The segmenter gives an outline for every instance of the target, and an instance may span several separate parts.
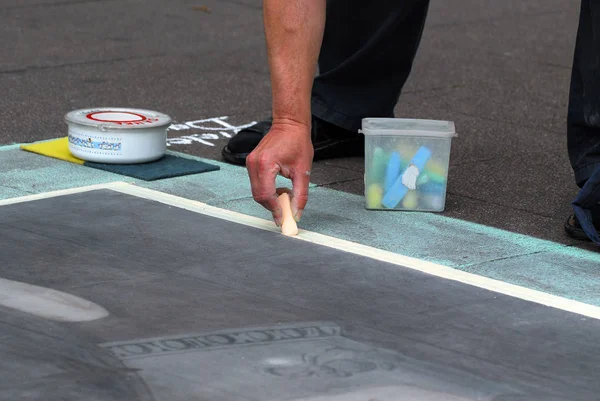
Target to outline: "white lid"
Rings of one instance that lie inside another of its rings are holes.
[[[69,112],[65,116],[65,122],[94,127],[102,130],[115,129],[157,128],[169,126],[173,120],[168,115],[154,111],[141,109],[121,108],[97,108],[93,109],[82,109]]]
[[[415,119],[387,118],[366,118],[362,120],[362,130],[359,131],[367,135],[387,135],[394,136],[398,135],[411,136],[426,136],[449,137],[457,136],[456,135],[454,122],[450,121]]]

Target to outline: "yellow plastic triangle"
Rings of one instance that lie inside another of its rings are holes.
[[[59,139],[41,142],[37,142],[32,144],[20,145],[21,149],[31,152],[50,157],[82,165],[84,164],[84,160],[74,157],[69,150],[68,143],[68,137],[64,137]]]

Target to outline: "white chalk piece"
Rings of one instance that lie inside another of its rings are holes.
[[[76,296],[52,289],[19,282],[0,278],[0,305],[34,315],[56,321],[71,322],[79,322],[96,320],[108,316],[109,313],[102,307],[96,304]]]
[[[288,193],[284,192],[278,196],[278,200],[282,208],[282,223],[281,230],[283,235],[290,236],[294,236],[298,234],[298,228],[295,220],[292,213],[291,206],[291,201]]]

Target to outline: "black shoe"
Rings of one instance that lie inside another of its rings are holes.
[[[311,137],[314,149],[314,160],[332,159],[333,158],[357,156],[364,156],[364,135],[351,132],[327,122],[316,118],[313,115],[312,122]],[[239,165],[245,165],[247,156],[251,153],[269,131],[272,124],[272,117],[242,130],[231,139],[222,151],[222,155],[227,162]]]
[[[575,239],[587,241],[591,241],[583,229],[577,217],[573,213],[567,220],[564,225],[564,229],[568,235]],[[597,231],[600,226],[600,214],[596,214],[593,210],[592,215],[592,222]]]
[[[582,228],[576,216],[573,213],[567,220],[564,225],[564,229],[567,234],[571,237],[575,239],[580,240],[591,241],[587,235]]]

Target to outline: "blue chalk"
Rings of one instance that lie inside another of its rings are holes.
[[[438,194],[443,195],[445,191],[446,187],[445,184],[442,184],[434,182],[428,182],[423,184],[418,187],[418,192],[424,194]]]
[[[387,175],[386,178],[386,193],[382,200],[382,205],[387,208],[395,208],[402,200],[408,192],[409,190],[402,182],[402,175],[400,175],[388,189],[387,186]],[[425,147],[421,147],[414,156],[409,164],[416,166],[421,172],[428,161],[431,155],[431,151]],[[388,171],[391,163],[391,160],[388,166]]]
[[[424,147],[421,147],[414,156],[411,161],[410,164],[415,165],[420,172],[421,172],[431,156],[431,152],[428,148]]]
[[[402,178],[400,175],[391,187],[386,193],[382,200],[382,205],[387,208],[395,208],[402,200],[409,190],[402,182]]]
[[[384,192],[388,192],[389,190],[397,179],[400,173],[401,169],[401,159],[399,153],[393,152],[391,156],[387,165],[385,180],[384,187]]]

